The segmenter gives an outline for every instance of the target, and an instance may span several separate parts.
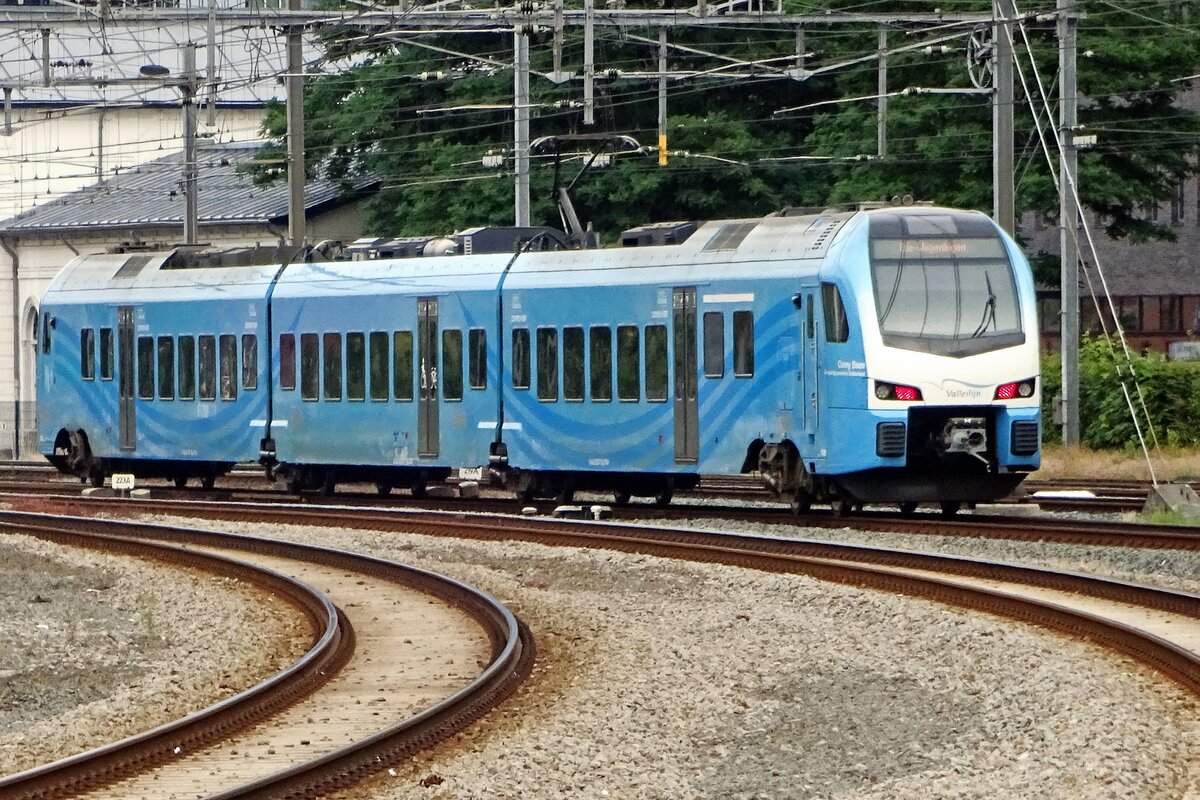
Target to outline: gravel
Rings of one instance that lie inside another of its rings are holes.
[[[236,581],[121,556],[51,544],[31,537],[8,535],[0,536],[0,775],[13,773],[140,732],[209,705],[261,680],[300,656],[310,637],[307,624],[296,611]]]
[[[723,566],[686,564],[645,556],[515,543],[484,543],[423,536],[272,526],[269,535],[357,550],[439,571],[493,592],[530,625],[538,643],[538,663],[532,677],[501,710],[452,741],[391,768],[394,773],[340,797],[411,798],[856,798],[1200,798],[1200,703],[1155,673],[1112,653],[1035,628],[901,596]],[[1196,558],[1172,553],[872,534],[779,526],[789,535],[961,552],[987,558],[1030,561],[1195,588]],[[252,526],[204,521],[195,526],[248,533]],[[201,652],[187,671],[205,672]],[[120,652],[113,652],[109,668],[121,668]]]

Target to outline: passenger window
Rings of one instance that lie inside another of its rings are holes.
[[[661,402],[667,400],[668,374],[668,361],[667,330],[665,325],[648,325],[645,330],[646,400],[656,402]]]
[[[584,345],[584,333],[582,327],[564,327],[563,332],[563,339],[562,343],[563,357],[562,377],[564,399],[570,401],[583,401],[585,392],[584,383],[585,378]]]
[[[822,298],[824,311],[825,333],[826,341],[837,343],[848,341],[849,337],[848,321],[844,305],[837,285],[830,283],[822,283]]]
[[[475,328],[470,330],[468,344],[470,357],[469,368],[470,388],[475,389],[485,389],[487,384],[487,365],[486,330],[482,328]]]
[[[442,373],[441,377],[443,400],[461,400],[463,395],[462,331],[457,329],[445,329],[442,333]]]
[[[640,397],[639,329],[635,326],[625,325],[617,327],[617,387],[619,401],[638,401]]]
[[[389,339],[387,332],[381,331],[374,331],[369,334],[369,342],[370,352],[369,356],[370,368],[369,379],[371,400],[376,401],[386,401],[389,396],[389,360],[390,356]]]
[[[51,352],[51,347],[50,332],[51,328],[50,321],[50,316],[48,312],[43,314],[42,337],[42,352],[46,354]]]
[[[199,340],[199,352],[200,396],[201,400],[215,400],[216,396],[216,338],[211,335],[200,335]]]
[[[137,369],[138,381],[138,395],[140,399],[151,400],[154,396],[154,348],[153,337],[138,337],[137,350],[138,365]]]
[[[735,377],[749,377],[754,375],[754,331],[753,314],[749,311],[734,311],[733,316],[733,369]]]
[[[806,336],[810,341],[815,338],[815,318],[813,305],[810,301],[806,306],[806,320],[805,324],[806,328]]]
[[[393,366],[394,396],[397,401],[412,401],[414,395],[413,390],[413,337],[411,331],[396,331],[393,337]]]
[[[351,332],[346,334],[346,384],[347,398],[352,401],[361,401],[365,399],[366,387],[366,345],[364,333],[359,332]]]
[[[328,401],[340,401],[342,396],[342,342],[340,333],[324,333],[323,338],[322,351],[323,371],[324,399]]]
[[[114,363],[113,332],[111,328],[102,328],[100,331],[100,377],[104,380],[112,380]]]
[[[538,384],[537,391],[539,400],[550,402],[558,401],[558,353],[557,330],[553,328],[538,328],[537,333],[537,374]]]
[[[294,333],[280,334],[279,344],[280,388],[284,390],[294,390],[296,377],[296,346]]]
[[[159,336],[157,343],[158,379],[158,395],[160,399],[168,400],[174,398],[175,360],[174,339],[169,336]]]
[[[724,378],[724,323],[723,312],[705,312],[703,319],[704,375],[709,378]]]
[[[195,345],[195,339],[191,336],[179,336],[178,341],[178,392],[180,400],[193,400],[195,396],[195,366],[196,362]]]
[[[319,400],[319,340],[316,333],[301,333],[300,371],[301,395],[303,400],[312,401]]]
[[[606,326],[595,326],[590,329],[590,362],[591,400],[598,402],[609,402],[612,398],[612,338],[611,329]]]
[[[250,391],[257,389],[257,337],[253,334],[242,334],[242,385],[243,389]]]
[[[81,362],[81,376],[83,380],[94,380],[95,376],[95,356],[94,333],[93,329],[84,327],[81,331],[81,342],[80,346]]]
[[[237,340],[236,336],[229,334],[224,334],[219,337],[220,357],[220,383],[222,400],[235,400],[237,396],[238,377]]]
[[[514,328],[512,332],[512,375],[514,388],[523,389],[528,389],[530,384],[530,337],[528,328]]]

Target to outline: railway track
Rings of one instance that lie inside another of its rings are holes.
[[[0,518],[2,528],[61,542],[111,548],[243,574],[290,597],[322,634],[306,657],[263,684],[177,722],[80,755],[1,779],[0,796],[7,798],[98,797],[217,796],[221,797],[308,796],[354,783],[381,769],[380,764],[411,754],[461,729],[507,696],[532,666],[532,644],[509,612],[484,593],[429,572],[350,553],[257,538],[93,518],[66,518],[37,514],[3,514]],[[297,580],[285,578],[283,572],[299,572],[311,583],[319,583],[346,611]],[[217,554],[233,550],[256,562],[255,567]],[[464,658],[461,641],[473,641],[474,656]]]

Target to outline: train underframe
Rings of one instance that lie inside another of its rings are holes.
[[[563,503],[572,502],[577,491],[600,492],[611,492],[616,506],[626,505],[634,497],[652,498],[656,505],[665,506],[671,502],[675,492],[692,489],[699,483],[699,475],[692,473],[673,473],[609,472],[519,469],[493,463],[491,470],[491,482],[512,491],[523,501],[531,501],[538,498],[551,498]]]
[[[211,489],[215,484],[216,479],[232,470],[236,463],[228,462],[109,457],[94,456],[86,432],[82,430],[71,431],[61,430],[57,436],[53,455],[48,456],[48,460],[63,474],[73,475],[82,481],[96,487],[102,486],[106,477],[116,474],[127,473],[139,478],[165,479],[171,481],[179,488],[186,486],[189,480],[198,480],[202,488]]]

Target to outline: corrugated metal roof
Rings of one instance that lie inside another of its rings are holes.
[[[182,182],[182,154],[178,153],[139,166],[107,180],[36,207],[0,223],[0,233],[35,233],[113,229],[126,229],[131,227],[182,228],[185,206]],[[238,172],[238,165],[249,162],[263,143],[203,144],[197,147],[198,175],[198,225],[263,224],[286,221],[288,210],[288,188],[285,181],[266,186],[256,185],[250,176]],[[305,204],[308,209],[343,198],[344,192],[329,180],[315,179],[308,182],[305,191]],[[355,188],[361,190],[373,185],[375,181],[363,180]]]

